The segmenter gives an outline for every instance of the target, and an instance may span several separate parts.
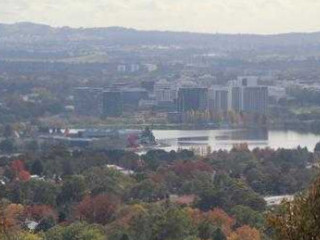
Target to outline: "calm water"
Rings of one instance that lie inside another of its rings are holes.
[[[172,150],[176,150],[179,148],[183,148],[188,149],[196,147],[203,147],[210,146],[212,150],[217,150],[221,149],[226,150],[230,150],[234,144],[247,143],[250,149],[258,147],[263,148],[267,147],[276,148],[296,148],[297,146],[306,147],[312,152],[316,144],[316,143],[320,141],[320,135],[305,133],[300,133],[292,131],[277,131],[261,129],[261,130],[254,129],[254,130],[241,129],[237,130],[153,130],[155,136],[158,141],[166,146],[161,148],[168,151]]]

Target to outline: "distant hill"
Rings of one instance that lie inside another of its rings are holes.
[[[0,24],[0,53],[5,54],[22,54],[23,51],[45,53],[57,53],[61,52],[88,49],[100,49],[102,52],[105,47],[112,46],[127,46],[158,45],[167,46],[174,45],[187,48],[205,48],[226,51],[283,51],[291,51],[312,52],[320,49],[320,32],[310,33],[293,33],[274,35],[233,34],[207,34],[183,32],[155,31],[143,31],[118,27],[98,28],[71,28],[67,27],[55,28],[47,25],[24,22],[13,24]]]

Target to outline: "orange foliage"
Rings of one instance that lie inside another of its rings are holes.
[[[134,221],[135,218],[138,218],[142,215],[146,213],[146,209],[143,206],[139,204],[135,204],[135,205],[124,207],[126,208],[121,209],[119,213],[117,215],[117,219],[114,223],[119,226],[126,228],[130,228],[129,227],[132,221]]]
[[[193,226],[196,226],[200,224],[204,219],[204,215],[202,211],[198,209],[195,209],[188,207],[187,210],[186,210],[192,221]]]
[[[222,209],[216,208],[207,213],[207,217],[208,221],[217,226],[220,227],[226,236],[229,236],[232,231],[232,227],[235,223],[235,220],[231,217],[225,212]]]
[[[239,228],[233,233],[232,233],[228,239],[229,240],[260,240],[261,238],[259,231],[254,228],[252,228],[248,226],[243,226]]]
[[[9,204],[8,206],[4,207],[5,206],[0,206],[0,232],[5,234],[8,233],[12,232],[18,229],[22,220],[23,212],[23,206],[19,204]]]

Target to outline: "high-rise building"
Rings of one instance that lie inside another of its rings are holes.
[[[121,115],[122,113],[122,99],[121,92],[119,91],[104,91],[103,94],[103,102],[102,113],[104,117],[117,117]]]
[[[102,111],[102,96],[103,90],[102,88],[80,87],[74,89],[74,98],[75,112],[80,115],[95,116],[100,116]]]
[[[178,112],[183,112],[181,113],[192,111],[203,111],[207,110],[208,104],[208,89],[206,88],[201,88],[195,87],[197,88],[180,88],[178,92],[178,98],[177,102],[178,106]]]
[[[267,110],[268,94],[268,88],[266,87],[256,86],[258,87],[247,87],[243,88],[243,108],[242,108],[244,112],[254,113],[265,114]]]
[[[209,94],[209,108],[211,111],[218,112],[224,112],[228,111],[229,103],[229,92],[228,88],[222,87],[216,87],[212,89],[210,89]]]
[[[158,103],[163,102],[173,102],[176,98],[176,92],[177,92],[168,81],[164,80],[160,80],[162,81],[156,82],[154,88],[154,92],[156,100]]]
[[[232,86],[230,90],[229,91],[230,96],[229,97],[229,109],[238,112],[242,111],[242,94],[243,92],[241,87],[235,86],[233,88]]]
[[[214,105],[214,110],[224,112],[228,111],[229,99],[228,95],[229,93],[227,89],[216,89],[214,93],[214,102],[213,107]]]
[[[251,113],[265,114],[267,112],[268,98],[268,87],[262,86],[257,85],[257,77],[240,77],[235,81],[231,81],[229,84],[229,109],[239,112],[241,111]]]

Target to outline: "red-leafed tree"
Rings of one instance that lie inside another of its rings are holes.
[[[23,181],[25,182],[30,180],[30,176],[31,177],[29,172],[25,170],[23,170],[19,172],[18,176],[19,180]]]
[[[213,168],[208,164],[206,162],[199,160],[201,161],[193,161],[179,162],[175,163],[172,167],[173,171],[179,176],[188,178],[193,176],[193,173],[200,171],[203,172],[213,172]]]
[[[15,173],[17,173],[26,169],[25,168],[23,161],[19,160],[14,160],[13,162],[12,160],[11,166],[10,164],[11,170]]]
[[[43,219],[51,217],[57,220],[57,214],[56,212],[51,206],[47,205],[36,205],[32,206],[29,206],[25,207],[25,213],[26,217],[35,221],[39,222]]]
[[[10,167],[11,171],[12,171],[14,176],[16,180],[23,181],[29,181],[30,179],[30,175],[29,171],[26,170],[25,166],[23,161],[19,160],[15,160],[11,163]]]
[[[120,202],[118,198],[108,195],[98,195],[94,197],[87,196],[77,205],[76,210],[76,215],[80,220],[84,220],[88,222],[89,223],[96,223],[105,225],[106,224],[110,222],[114,216],[115,213],[118,208]]]

